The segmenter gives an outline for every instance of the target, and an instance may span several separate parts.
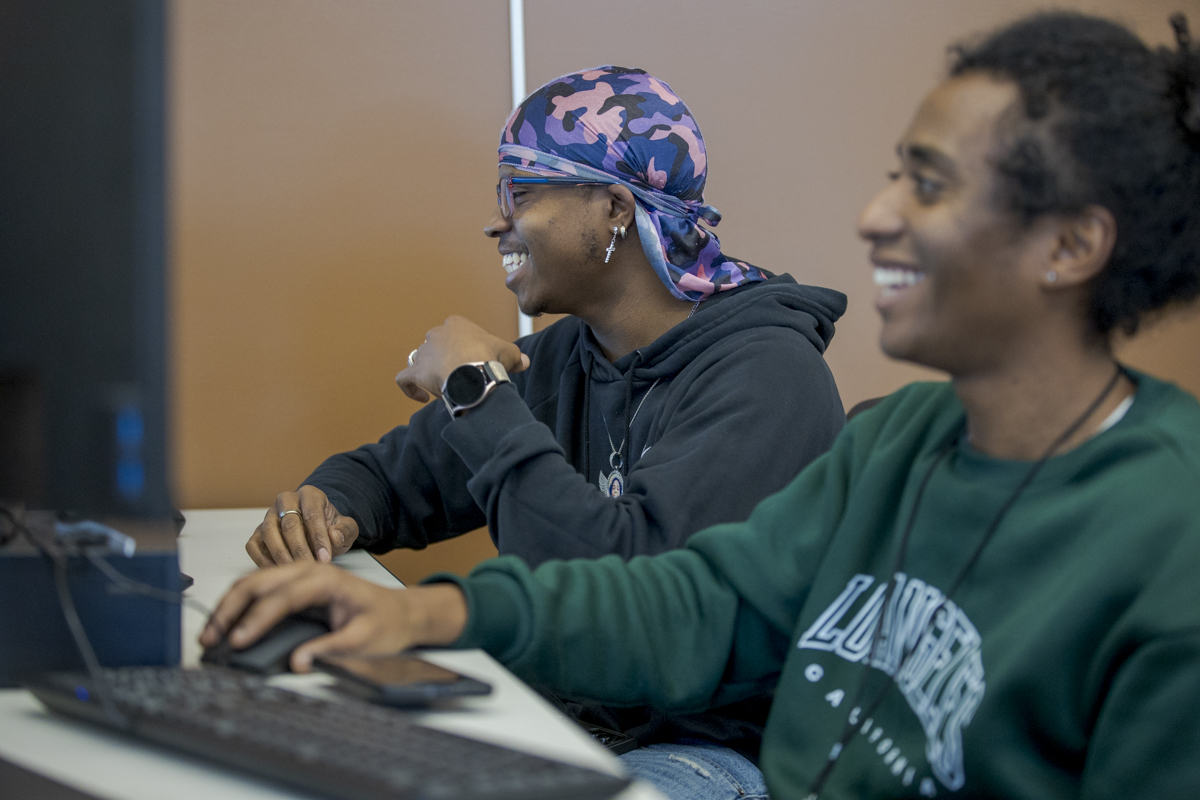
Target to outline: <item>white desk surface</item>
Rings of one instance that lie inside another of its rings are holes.
[[[102,729],[50,714],[25,690],[0,690],[0,757],[97,797],[125,800],[228,798],[235,800],[260,800],[310,797],[227,770],[214,763],[176,754]],[[425,659],[493,684],[490,696],[461,700],[451,709],[413,714],[420,724],[616,774],[622,772],[617,760],[583,731],[481,650],[455,651],[423,651]],[[188,522],[179,540],[181,570],[196,580],[187,594],[210,609],[233,581],[255,569],[242,546],[265,513],[265,509],[185,511]],[[400,586],[399,582],[366,552],[356,550],[335,559],[337,565],[383,586]],[[201,647],[196,643],[205,615],[185,606],[183,614],[183,664],[197,665]],[[280,685],[320,695],[329,679],[321,675],[302,676],[286,675],[271,679]],[[618,800],[661,800],[661,794],[639,782],[622,793]]]

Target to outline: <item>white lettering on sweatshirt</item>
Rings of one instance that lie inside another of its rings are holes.
[[[858,602],[876,580],[872,575],[855,574],[840,595],[829,605],[800,638],[797,648],[829,651],[851,662],[862,662],[869,654],[881,611],[883,618],[871,665],[891,676],[922,726],[926,737],[926,755],[934,775],[952,792],[965,785],[962,731],[970,722],[986,690],[980,645],[982,637],[963,611],[935,587],[901,573],[895,573],[896,585],[885,610],[883,606],[888,585],[880,583],[864,602]]]

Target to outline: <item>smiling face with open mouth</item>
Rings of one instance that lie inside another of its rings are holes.
[[[484,232],[497,240],[507,288],[516,294],[521,312],[532,316],[548,313],[572,313],[580,317],[597,298],[597,281],[603,278],[604,255],[598,232],[604,230],[603,187],[534,184],[512,186],[512,217],[505,217],[498,205]],[[505,165],[500,167],[500,177],[530,175]]]
[[[999,206],[994,158],[1009,108],[1019,101],[1016,85],[976,74],[945,81],[926,98],[898,147],[900,166],[884,189],[863,209],[858,226],[859,234],[871,244],[870,258],[877,290],[875,306],[882,319],[881,346],[887,355],[960,374],[991,364],[1020,328],[1022,315],[1035,313],[1038,279],[1033,266],[1041,240],[1012,213]]]

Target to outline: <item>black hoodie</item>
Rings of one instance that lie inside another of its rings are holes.
[[[839,291],[796,284],[789,276],[778,276],[715,295],[653,343],[609,364],[584,322],[571,316],[517,342],[531,366],[495,390],[482,405],[453,420],[442,402],[432,402],[374,444],[329,458],[305,481],[324,490],[337,510],[356,519],[361,534],[355,544],[377,553],[400,547],[418,548],[487,525],[500,553],[517,555],[533,567],[549,559],[594,558],[614,553],[625,558],[680,548],[693,532],[718,523],[745,520],[759,501],[784,487],[806,464],[827,450],[846,420],[834,381],[822,355],[847,302]],[[756,759],[772,693],[766,683],[759,696],[701,714],[677,716],[646,708],[619,709],[547,695],[578,719],[627,732],[642,744],[693,736],[720,742]],[[613,471],[617,448],[624,454],[624,495],[613,499],[602,493],[599,482]]]
[[[487,525],[501,554],[515,554],[533,566],[552,558],[593,558],[615,553],[625,558],[679,548],[695,531],[720,522],[744,520],[759,501],[786,485],[808,462],[827,449],[845,421],[834,379],[821,356],[845,307],[845,296],[833,290],[799,285],[786,275],[711,296],[692,316],[649,345],[609,364],[585,324],[571,316],[517,342],[532,364],[476,408],[453,420],[441,402],[432,402],[377,442],[327,459],[305,482],[322,489],[340,512],[355,519],[361,533],[355,545],[380,553],[399,547],[417,548]],[[614,499],[602,493],[598,480],[612,472],[614,448],[624,453],[624,495]]]

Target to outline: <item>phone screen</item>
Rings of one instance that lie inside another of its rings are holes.
[[[321,656],[314,659],[314,666],[339,678],[340,688],[375,702],[392,705],[409,706],[426,705],[440,700],[490,694],[492,687],[488,684],[462,675],[409,655],[389,655],[385,656],[353,657]]]
[[[412,656],[352,657],[323,656],[321,660],[346,672],[365,682],[378,686],[399,686],[417,683],[426,684],[452,684],[464,679],[461,675]]]

